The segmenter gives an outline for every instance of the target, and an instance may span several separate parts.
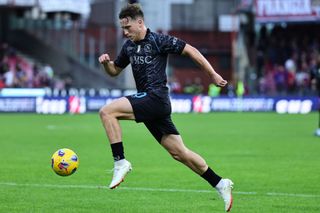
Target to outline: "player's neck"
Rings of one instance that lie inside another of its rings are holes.
[[[139,41],[143,40],[146,36],[147,32],[147,29],[145,25],[140,33],[139,40]]]

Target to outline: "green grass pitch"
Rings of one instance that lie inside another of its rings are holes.
[[[138,213],[171,212],[175,213],[186,212],[202,213],[211,212],[224,212],[223,202],[204,180],[179,163],[173,160],[166,152],[150,135],[144,125],[129,121],[121,121],[126,158],[133,164],[133,170],[122,185],[115,190],[106,189],[111,179],[113,165],[110,148],[99,118],[98,114],[71,115],[0,114],[0,213],[20,212],[24,213],[87,212]],[[320,139],[312,135],[317,125],[317,113],[303,115],[281,115],[273,113],[212,113],[210,114],[174,114],[173,119],[187,146],[204,157],[209,165],[220,175],[231,178],[235,184],[233,212],[241,213],[306,212],[320,212]],[[74,175],[67,177],[60,177],[51,170],[51,156],[58,148],[71,148],[78,154],[80,161],[79,169]]]

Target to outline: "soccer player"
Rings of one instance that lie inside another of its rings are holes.
[[[144,14],[139,4],[129,4],[119,12],[120,24],[124,34],[128,39],[124,44],[120,53],[114,61],[111,60],[108,54],[102,54],[99,58],[99,62],[103,65],[105,72],[111,76],[116,76],[130,63],[131,65],[138,93],[133,95],[122,97],[101,108],[99,113],[108,138],[110,143],[114,160],[114,173],[109,188],[114,189],[123,181],[126,175],[132,168],[130,162],[125,159],[123,146],[121,129],[119,124],[119,120],[134,120],[137,122],[143,122],[154,137],[171,155],[174,159],[184,164],[211,184],[218,192],[223,199],[225,204],[225,210],[230,211],[232,204],[232,190],[233,184],[231,180],[227,179],[223,179],[210,168],[202,157],[189,149],[185,146],[179,133],[171,119],[171,106],[167,84],[166,67],[168,54],[181,54],[190,57],[200,68],[206,72],[214,84],[223,88],[227,83],[212,67],[202,54],[195,48],[183,41],[173,36],[160,34],[151,31],[144,25]]]

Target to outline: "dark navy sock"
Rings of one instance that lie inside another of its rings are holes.
[[[201,177],[205,179],[212,187],[215,187],[219,182],[222,178],[218,175],[209,167],[208,167],[207,171],[202,174]]]
[[[113,155],[114,161],[118,161],[125,158],[124,155],[124,150],[122,142],[119,142],[111,144],[112,153]]]

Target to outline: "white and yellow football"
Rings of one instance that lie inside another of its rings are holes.
[[[57,174],[61,176],[68,176],[74,173],[77,169],[79,165],[79,159],[75,152],[73,150],[66,148],[62,148],[64,149],[60,149],[54,153],[51,159],[51,164],[53,171]]]

